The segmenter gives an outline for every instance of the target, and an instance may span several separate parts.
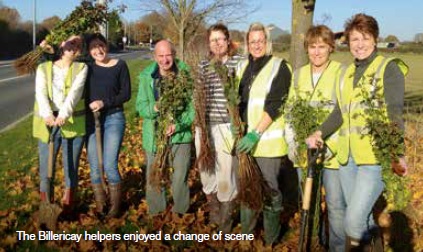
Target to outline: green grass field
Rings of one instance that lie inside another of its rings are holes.
[[[422,70],[423,62],[423,54],[401,53],[382,53],[382,55],[389,57],[396,57],[402,59],[409,67],[409,72],[406,78],[406,93],[405,95],[407,100],[419,100],[423,99],[423,68]],[[353,58],[349,52],[336,52],[331,56],[333,60],[336,60],[344,64],[349,64],[353,62]],[[289,52],[283,52],[285,53],[276,54],[287,59],[289,58]]]
[[[411,54],[389,53],[383,53],[384,56],[391,57],[396,57],[402,59],[409,67],[409,72],[406,78],[406,99],[410,99],[412,100],[419,99],[423,99],[423,73],[422,69],[423,63],[423,55]],[[337,60],[345,64],[351,63],[353,59],[348,52],[338,52],[333,54],[333,59]]]

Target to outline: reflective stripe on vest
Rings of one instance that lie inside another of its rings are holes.
[[[61,135],[66,138],[72,138],[77,136],[81,136],[85,135],[85,109],[84,94],[76,105],[72,114],[61,128]],[[35,100],[34,106],[33,129],[33,136],[39,139],[43,142],[48,142],[49,134],[48,128],[45,124],[44,120],[39,114],[37,101]],[[80,63],[74,62],[69,69],[67,75],[65,79],[64,96],[66,97],[68,94],[73,82],[85,65],[84,63]],[[47,89],[48,97],[50,102],[50,106],[52,106],[52,76],[53,62],[47,60],[47,62],[40,64],[39,67],[43,71],[46,78]]]
[[[355,68],[354,64],[350,65],[346,71],[341,74],[341,80],[337,90],[338,102],[342,113],[343,121],[339,135],[339,142],[338,161],[342,164],[346,164],[350,155],[352,156],[357,164],[379,164],[374,154],[371,136],[366,122],[367,116],[364,110],[367,108],[363,102],[363,97],[361,94],[363,88],[369,92],[371,97],[379,96],[384,97],[383,90],[384,85],[383,78],[386,67],[390,61],[395,61],[404,75],[408,73],[408,68],[402,60],[391,58],[386,58],[382,56],[377,56],[370,64],[365,71],[358,82],[355,89],[353,86]],[[386,112],[386,105],[376,100],[378,106]]]
[[[334,109],[336,102],[336,94],[335,90],[338,81],[339,73],[341,69],[341,63],[334,61],[330,61],[326,69],[322,73],[316,85],[313,85],[312,67],[310,63],[295,71],[293,78],[293,85],[290,92],[294,92],[293,95],[309,100],[309,105],[313,107],[318,107],[326,111],[328,116]],[[325,167],[330,168],[338,168],[339,165],[334,155],[337,151],[337,145],[338,131],[336,131],[328,138],[327,138],[325,142],[329,149],[332,155],[329,159],[325,161]],[[324,122],[327,118],[321,118],[320,123]]]
[[[261,70],[254,80],[250,89],[248,107],[248,132],[252,131],[262,118],[266,96],[270,91],[272,83],[280,68],[280,64],[284,61],[281,59],[276,57],[272,57]],[[284,138],[284,120],[281,115],[274,120],[264,132],[256,146],[252,152],[252,156],[259,157],[279,157],[287,154],[287,145]],[[238,74],[240,80],[248,64],[248,59],[240,63]],[[286,63],[289,69],[291,70],[290,66]]]

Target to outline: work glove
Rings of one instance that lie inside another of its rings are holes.
[[[240,153],[249,153],[255,146],[258,142],[260,138],[260,136],[258,132],[254,131],[247,133],[239,142],[237,145],[237,152]]]

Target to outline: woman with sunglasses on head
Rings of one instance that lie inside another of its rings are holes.
[[[53,137],[54,145],[53,160],[54,160],[57,155],[60,146],[62,146],[64,174],[65,182],[65,189],[62,201],[65,212],[72,210],[75,195],[78,184],[78,167],[80,155],[83,144],[83,137],[85,134],[85,106],[83,94],[88,67],[83,63],[74,62],[80,54],[82,49],[82,37],[73,35],[61,44],[59,48],[59,56],[57,60],[53,61],[47,61],[39,65],[36,72],[35,99],[33,127],[33,135],[38,139],[40,170],[40,192],[42,201],[53,201],[53,182],[48,177],[49,141],[50,135],[55,132]],[[55,173],[55,162],[53,161],[53,178]]]
[[[282,209],[282,195],[279,182],[283,157],[287,155],[288,149],[284,137],[284,120],[280,110],[288,94],[291,81],[291,72],[290,67],[286,61],[271,54],[271,41],[267,30],[261,23],[252,23],[246,35],[246,45],[248,53],[248,59],[240,62],[237,73],[240,79],[239,89],[240,101],[239,107],[241,119],[246,125],[245,135],[239,142],[236,148],[239,153],[248,153],[253,157],[261,171],[265,182],[270,189],[265,198],[263,213],[264,238],[266,245],[272,246],[277,240],[281,229],[280,216]],[[258,213],[241,204],[241,224],[243,233],[252,233],[256,225]]]

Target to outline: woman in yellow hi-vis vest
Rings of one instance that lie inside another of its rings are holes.
[[[383,246],[378,228],[373,220],[372,209],[377,199],[383,191],[384,185],[382,180],[381,167],[373,152],[371,138],[366,129],[366,117],[363,90],[368,86],[369,96],[379,91],[385,100],[380,109],[386,109],[389,120],[396,123],[400,128],[404,130],[404,123],[402,119],[404,92],[404,77],[408,70],[403,61],[393,58],[386,58],[377,53],[376,42],[379,35],[378,23],[373,17],[363,14],[357,14],[347,21],[345,33],[351,53],[356,61],[340,74],[340,80],[336,88],[338,105],[334,111],[318,130],[307,139],[307,144],[311,147],[315,147],[332,132],[339,128],[337,159],[341,166],[339,171],[343,196],[347,204],[346,212],[344,220],[345,231],[347,236],[346,251],[358,249],[368,249],[372,246],[372,251],[383,251]],[[403,156],[398,163],[394,163],[394,167],[400,167],[403,175],[408,171]],[[371,75],[374,82],[368,83]]]
[[[336,81],[342,65],[338,62],[334,61],[329,58],[335,47],[335,37],[332,31],[326,26],[322,25],[310,27],[307,32],[305,38],[304,46],[309,58],[309,63],[295,71],[293,75],[293,81],[289,95],[289,100],[292,101],[299,98],[308,100],[311,106],[318,107],[325,110],[328,116],[336,104],[336,94],[335,89]],[[324,163],[324,168],[322,174],[322,179],[326,194],[325,196],[328,209],[329,223],[329,247],[330,251],[344,251],[345,239],[343,219],[344,219],[346,204],[343,198],[338,171],[339,165],[336,159],[337,139],[338,131],[328,137],[325,141],[327,148],[327,158]],[[287,129],[286,137],[289,147],[289,157],[295,164],[295,155],[290,154],[297,148],[294,142],[294,134],[290,134]],[[301,178],[302,167],[297,163],[296,167],[299,172],[299,177]],[[323,122],[326,118],[318,118]]]
[[[85,134],[85,104],[82,98],[87,72],[87,68],[86,64],[74,62],[77,56],[81,53],[82,47],[82,39],[78,36],[72,36],[60,45],[60,56],[58,60],[45,62],[39,65],[36,72],[35,103],[34,108],[33,131],[33,136],[38,139],[40,175],[40,195],[42,201],[53,201],[53,182],[48,177],[48,164],[49,148],[48,143],[51,132],[58,132],[54,134],[54,160],[58,152],[59,146],[62,145],[63,161],[65,181],[65,191],[62,200],[64,210],[71,210],[75,190],[78,184],[78,167],[79,159],[83,144],[83,137]],[[54,162],[53,163],[53,178],[54,176]],[[59,131],[55,130],[60,127]]]
[[[282,208],[282,195],[278,181],[281,174],[282,157],[287,154],[287,147],[284,137],[284,120],[280,110],[288,94],[291,80],[291,70],[286,61],[271,55],[271,43],[268,32],[262,24],[252,23],[246,35],[246,44],[249,54],[248,59],[240,62],[237,74],[240,78],[239,91],[241,100],[239,107],[242,121],[246,123],[246,135],[238,142],[237,151],[243,153],[249,153],[256,160],[265,181],[270,188],[269,195],[265,195],[263,214],[263,222],[266,245],[271,245],[276,242],[281,228],[280,219]],[[252,233],[257,221],[258,213],[241,205],[241,224],[243,233]]]

